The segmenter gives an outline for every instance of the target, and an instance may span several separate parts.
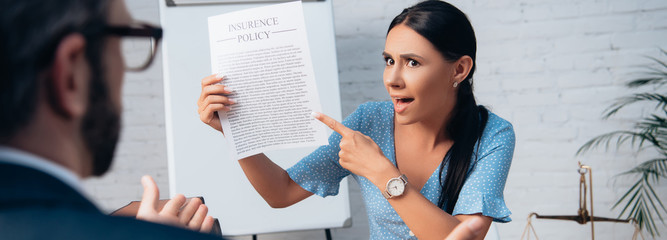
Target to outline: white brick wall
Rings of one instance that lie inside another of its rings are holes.
[[[660,47],[667,49],[667,0],[628,1],[624,0],[494,0],[450,1],[467,13],[476,30],[478,42],[478,66],[475,78],[477,100],[514,124],[517,140],[515,155],[505,192],[506,201],[513,214],[514,222],[497,225],[502,239],[519,239],[529,213],[575,215],[578,207],[578,187],[577,160],[590,165],[594,168],[595,216],[616,217],[620,209],[610,210],[615,200],[623,194],[632,179],[612,177],[638,163],[634,159],[651,156],[649,152],[636,156],[627,148],[607,153],[597,150],[581,156],[574,155],[579,146],[592,137],[602,133],[631,126],[633,119],[648,111],[639,107],[628,108],[610,120],[602,121],[600,115],[614,98],[630,93],[622,84],[651,62],[643,56],[658,56]],[[114,167],[104,178],[86,181],[86,186],[105,208],[114,209],[141,196],[139,177],[149,173],[156,179],[166,198],[168,188],[161,73],[161,62],[159,57],[151,70],[140,74],[127,74],[124,90],[124,128]],[[383,62],[381,58],[387,26],[394,16],[417,1],[382,0],[333,0],[343,115],[349,114],[360,104],[367,101],[388,99],[382,83]],[[589,239],[590,226],[569,222],[538,220],[534,224],[541,239]],[[366,239],[368,235],[367,220],[356,183],[351,183],[351,197],[354,226],[349,229],[333,230],[335,239]],[[126,0],[133,15],[139,19],[158,23],[157,0]],[[632,227],[621,224],[597,223],[596,230],[598,239],[628,239],[632,233]],[[309,231],[259,236],[263,239],[325,239],[322,231]],[[663,200],[667,200],[667,187],[663,184],[656,189]],[[667,227],[660,225],[661,232],[667,235]]]

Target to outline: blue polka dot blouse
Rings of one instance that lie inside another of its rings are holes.
[[[352,174],[338,163],[339,144],[341,136],[334,132],[329,138],[329,145],[322,146],[287,170],[290,177],[303,188],[317,195],[324,197],[337,194],[339,190],[339,183],[344,177],[351,175],[359,184],[367,211],[370,230],[370,239],[416,239],[401,218],[382,195],[379,189],[366,178]],[[505,204],[503,192],[513,154],[515,143],[515,137],[512,125],[507,121],[490,112],[489,118],[478,148],[474,148],[479,157],[471,170],[470,174],[461,191],[452,215],[481,213],[492,218],[498,222],[509,222],[511,213]],[[395,165],[394,140],[393,103],[388,102],[371,102],[363,104],[343,121],[344,125],[360,132],[372,138],[382,150],[385,156]],[[427,181],[420,193],[436,205],[441,192],[439,176],[439,168],[437,168]],[[444,170],[446,174],[446,164]]]

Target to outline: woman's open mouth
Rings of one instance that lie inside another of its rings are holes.
[[[409,105],[414,101],[414,98],[401,98],[395,97],[394,99],[393,97],[395,110],[396,113],[400,113],[404,112]]]

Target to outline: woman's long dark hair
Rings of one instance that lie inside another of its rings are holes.
[[[448,61],[453,62],[466,55],[472,58],[473,66],[466,79],[458,85],[456,104],[454,108],[450,119],[445,130],[454,143],[442,160],[439,173],[442,190],[438,203],[439,207],[444,209],[447,213],[452,214],[460,192],[469,172],[471,161],[477,157],[474,153],[475,145],[481,137],[488,118],[488,111],[482,106],[477,106],[473,93],[472,77],[475,70],[476,42],[474,31],[471,24],[464,13],[452,5],[441,1],[433,0],[419,3],[409,8],[404,9],[402,13],[395,17],[390,26],[389,31],[394,27],[400,24],[406,25],[427,39],[442,55]],[[442,177],[444,167],[449,162],[444,183]]]

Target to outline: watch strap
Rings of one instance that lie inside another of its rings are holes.
[[[393,197],[393,196],[389,194],[387,190],[386,190],[382,192],[382,194],[384,197],[384,198],[388,199]]]

